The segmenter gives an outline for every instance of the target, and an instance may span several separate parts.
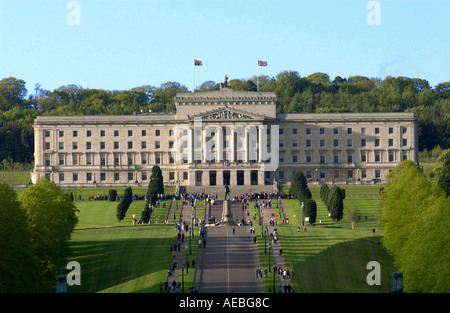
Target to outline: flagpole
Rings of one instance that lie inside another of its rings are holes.
[[[259,91],[259,65],[257,60],[257,91]]]
[[[192,62],[194,62],[193,65],[193,87],[192,92],[196,91],[195,90],[195,60]]]

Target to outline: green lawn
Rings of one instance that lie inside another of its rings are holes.
[[[290,222],[289,226],[278,226],[283,253],[287,267],[295,270],[295,278],[290,282],[296,292],[390,292],[390,274],[393,270],[392,259],[378,242],[382,235],[375,225],[380,204],[377,186],[346,186],[345,211],[352,207],[359,209],[363,218],[352,231],[344,213],[344,219],[336,224],[329,219],[327,210],[319,197],[320,187],[309,187],[318,206],[318,216],[316,226],[308,226],[306,232],[297,232],[297,227],[301,222],[300,206],[297,200],[283,200],[286,207]],[[69,292],[116,292],[120,293],[139,292],[159,292],[159,282],[167,279],[167,271],[171,263],[172,255],[169,250],[169,245],[175,241],[176,231],[172,224],[132,225],[132,213],[139,219],[145,201],[133,201],[124,219],[119,223],[115,215],[118,202],[102,201],[86,201],[88,195],[107,194],[109,189],[79,189],[76,194],[80,194],[85,197],[85,201],[74,201],[78,209],[79,222],[71,240],[71,246],[74,254],[69,260],[77,260],[81,266],[82,285],[69,287]],[[366,277],[370,271],[366,267],[369,261],[378,261],[381,266],[381,286],[369,286],[366,282]],[[257,227],[256,232],[261,269],[268,268],[269,264],[268,255],[264,253],[264,241],[260,236],[261,227]],[[167,215],[171,200],[166,200],[166,210],[161,206],[155,210],[156,222]],[[195,228],[189,260],[195,259],[197,252],[198,232]],[[189,274],[185,274],[185,293],[192,285],[195,271],[191,268]],[[265,290],[272,286],[273,273],[263,280]],[[200,200],[197,205],[197,216],[204,216],[204,203]],[[134,187],[132,193],[146,192]],[[249,211],[253,217],[254,208],[251,202]],[[175,215],[178,220],[181,204],[179,200],[179,208]],[[275,217],[279,216],[274,202]],[[118,189],[118,195],[123,194],[123,189]]]
[[[25,185],[31,182],[31,180],[30,171],[19,171],[1,170],[0,173],[0,182],[3,183],[7,183],[11,185]]]

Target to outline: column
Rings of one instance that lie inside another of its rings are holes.
[[[188,131],[188,163],[191,164],[193,163],[194,159],[194,145],[193,134],[194,132],[192,128],[189,128]]]
[[[258,162],[263,162],[263,136],[264,138],[263,134],[264,128],[261,126],[259,126],[258,131]]]
[[[206,138],[207,138],[206,133],[206,129],[202,128],[202,142],[203,154],[202,163],[205,163],[207,159],[208,153],[207,154]],[[208,178],[209,180],[209,177]]]
[[[230,147],[231,149],[230,162],[235,162],[235,131],[234,127],[231,127],[229,128],[230,132]]]
[[[223,131],[222,127],[217,127],[216,130],[216,134],[215,138],[216,144],[216,163],[219,163],[223,161]]]
[[[247,127],[245,127],[244,132],[244,162],[246,162],[247,163],[249,159],[248,139],[249,132]]]

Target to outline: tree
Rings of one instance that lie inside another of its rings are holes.
[[[359,210],[357,209],[349,209],[347,213],[347,217],[352,226],[352,229],[356,228],[355,227],[355,223],[359,221],[360,221],[361,215]]]
[[[317,212],[317,205],[314,199],[307,199],[305,202],[304,212],[304,216],[307,217],[309,217],[309,222],[310,224],[314,224],[316,222]]]
[[[383,228],[383,234],[382,243],[393,257],[395,264],[404,275],[404,289],[408,292],[449,292],[447,279],[450,274],[450,269],[448,255],[448,243],[450,239],[448,228],[450,221],[450,201],[441,188],[435,184],[431,183],[412,161],[406,160],[401,163],[387,176],[387,180],[381,193],[382,207],[379,223]]]
[[[108,197],[110,202],[116,201],[117,197],[117,190],[113,189],[114,190],[109,190],[109,195]]]
[[[19,292],[23,293],[32,292],[42,292],[47,291],[48,285],[45,281],[38,263],[31,242],[31,234],[28,227],[26,214],[17,198],[16,192],[8,185],[4,183],[0,183],[0,254],[1,258],[0,263],[0,292],[10,292],[14,293]]]
[[[119,222],[124,219],[125,216],[127,211],[128,211],[129,207],[132,202],[132,189],[131,187],[127,187],[124,192],[124,195],[120,201],[117,207],[117,211],[116,216],[117,217]]]
[[[301,170],[297,170],[294,175],[294,176],[290,189],[289,194],[293,194],[297,197],[300,202],[306,199],[311,199],[312,197],[311,193],[307,185],[307,181],[305,176]]]
[[[26,213],[29,229],[30,229],[32,246],[40,265],[42,272],[48,280],[54,283],[54,276],[58,273],[61,268],[67,264],[67,258],[70,254],[69,240],[78,221],[76,214],[77,210],[74,204],[68,195],[59,187],[44,177],[39,179],[35,185],[30,187],[21,193],[18,198]]]
[[[436,161],[436,165],[434,169],[434,171],[437,175],[437,182],[439,186],[443,189],[447,196],[449,196],[450,194],[450,149],[447,149],[440,153]]]
[[[330,218],[331,218],[336,222],[337,222],[343,218],[343,208],[344,210],[343,199],[344,201],[342,190],[337,186],[333,186],[330,190],[328,197],[328,209],[330,213]]]
[[[142,211],[141,218],[144,222],[144,223],[148,223],[150,220],[152,212],[152,207],[155,205],[158,198],[158,194],[164,194],[164,186],[162,173],[160,167],[156,164],[152,169],[152,173],[150,179],[146,195],[146,200],[144,210]]]

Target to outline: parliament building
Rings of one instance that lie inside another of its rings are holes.
[[[43,175],[62,187],[93,187],[148,186],[153,165],[159,165],[162,171],[165,185],[183,186],[189,190],[206,190],[211,186],[229,185],[233,191],[245,191],[271,190],[273,185],[289,186],[296,170],[302,170],[310,184],[372,184],[384,181],[387,174],[402,161],[406,159],[418,162],[418,150],[417,117],[412,113],[276,113],[276,95],[272,92],[233,91],[225,80],[220,90],[204,92],[180,93],[175,96],[176,113],[138,113],[126,116],[38,116],[34,123],[35,145],[35,166],[31,175],[33,184]]]

